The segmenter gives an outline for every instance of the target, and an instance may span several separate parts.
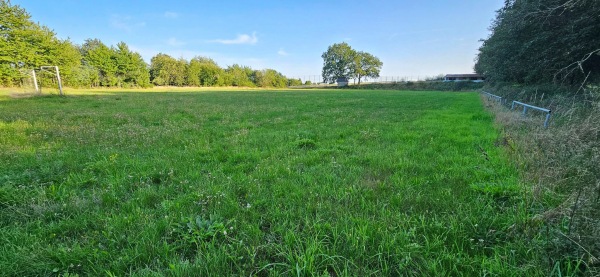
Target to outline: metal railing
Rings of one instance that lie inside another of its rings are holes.
[[[488,96],[488,100],[490,100],[494,99],[500,103],[502,103],[503,98],[500,96],[492,94],[487,92],[484,92],[482,93]]]
[[[523,111],[521,115],[526,116],[527,112],[528,109],[532,109],[540,111],[546,113],[544,124],[544,128],[547,128],[551,115],[551,110],[549,109],[539,107],[528,104],[518,101],[512,101],[512,103],[510,109],[513,110],[515,109],[515,105],[519,105],[523,106]],[[502,105],[502,104],[506,104],[506,99],[500,96],[492,94],[484,91],[481,93],[487,96],[488,100],[492,100],[496,101]]]
[[[513,110],[515,108],[515,104],[517,104],[523,106],[523,116],[525,116],[527,112],[528,108],[541,111],[546,113],[546,115],[544,123],[544,127],[546,128],[548,127],[548,123],[551,115],[551,110],[535,106],[524,103],[517,101],[513,101],[511,106],[511,110]]]

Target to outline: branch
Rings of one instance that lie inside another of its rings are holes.
[[[553,79],[556,82],[557,78],[561,73],[566,72],[562,78],[563,80],[567,77],[574,71],[579,68],[584,75],[586,73],[585,72],[583,68],[583,63],[585,62],[595,54],[597,53],[600,54],[600,48],[598,48],[584,55],[582,59],[574,62],[565,67],[562,68],[555,73]]]
[[[581,2],[583,2],[583,0],[569,0],[563,4],[553,7],[541,8],[536,11],[532,12],[526,15],[532,15],[545,14],[547,18],[548,17],[551,16],[554,12],[560,9],[562,9],[562,11],[557,15],[562,15],[567,9],[575,7],[575,6]]]
[[[578,246],[585,252],[589,255],[590,259],[593,262],[591,263],[596,263],[599,259],[594,256],[591,252],[576,241],[574,240],[570,237],[559,231],[558,232],[558,233],[566,238]]]
[[[523,17],[525,18],[530,17],[530,16],[534,18],[539,16],[540,17],[544,17],[542,25],[546,23],[553,14],[558,10],[562,9],[562,11],[558,12],[555,16],[560,16],[564,14],[568,9],[572,9],[572,8],[585,1],[583,0],[568,0],[563,4],[553,7],[541,7],[539,8],[535,11],[528,13]]]

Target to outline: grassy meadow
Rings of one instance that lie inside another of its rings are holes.
[[[67,97],[49,96],[19,98],[0,91],[0,276],[62,275],[97,276],[441,276],[528,276],[543,275],[535,239],[531,235],[530,208],[516,166],[509,161],[493,123],[493,116],[485,110],[477,93],[346,90],[250,90],[163,92],[124,92],[117,91],[69,92]]]

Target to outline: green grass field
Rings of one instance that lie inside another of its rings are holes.
[[[527,276],[543,274],[535,244],[528,237],[528,203],[516,168],[497,145],[499,133],[493,126],[493,116],[485,111],[477,93],[330,90],[258,91],[208,91],[192,92],[77,92],[65,97],[54,96],[14,98],[0,92],[0,276],[46,275],[225,276],[458,276]]]

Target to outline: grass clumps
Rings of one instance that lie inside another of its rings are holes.
[[[380,90],[209,91],[195,92],[85,92],[65,97],[11,98],[0,94],[0,266],[3,274],[15,276],[57,275],[143,275],[266,276],[296,275],[351,276],[544,275],[547,271],[534,237],[530,237],[532,208],[526,194],[514,193],[520,185],[517,168],[508,159],[504,148],[497,145],[499,134],[476,93],[416,92]]]

